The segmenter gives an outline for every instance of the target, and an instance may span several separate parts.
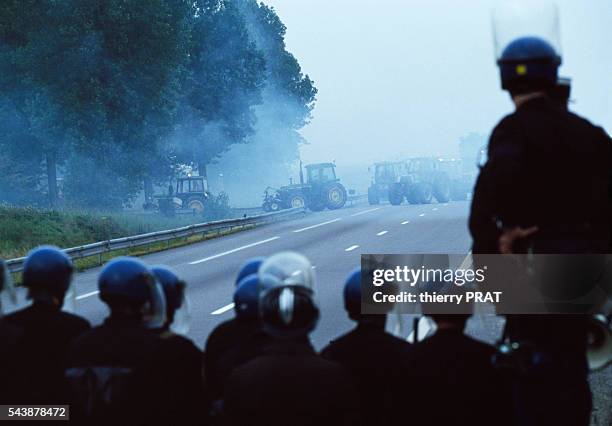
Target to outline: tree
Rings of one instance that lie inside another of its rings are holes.
[[[179,160],[186,163],[195,163],[199,165],[201,174],[205,175],[205,166],[229,148],[232,144],[243,143],[252,132],[254,118],[253,106],[260,103],[265,67],[263,57],[250,40],[242,17],[231,1],[219,0],[198,0],[194,2],[196,11],[193,18],[192,37],[189,53],[189,75],[183,86],[183,99],[180,112],[181,119],[175,137],[174,145]]]

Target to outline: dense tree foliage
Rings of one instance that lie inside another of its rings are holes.
[[[299,64],[284,48],[284,27],[272,9],[253,1],[237,0],[5,0],[0,4],[0,201],[18,204],[67,205],[112,209],[129,203],[141,187],[163,182],[183,163],[198,166],[202,169],[234,145],[253,141],[264,119],[260,112],[269,106],[275,113],[265,118],[266,126],[273,120],[275,127],[297,130],[308,121],[316,92],[310,80],[302,75]]]

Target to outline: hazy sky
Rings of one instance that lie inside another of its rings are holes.
[[[304,71],[313,78],[319,90],[313,122],[301,132],[311,144],[301,150],[305,162],[336,160],[340,166],[413,155],[455,155],[459,138],[472,131],[487,135],[503,115],[511,111],[512,106],[506,93],[501,91],[493,50],[491,12],[494,2],[490,0],[263,0],[275,9],[288,28],[287,43],[289,50],[299,59]],[[612,0],[560,0],[561,33],[564,61],[560,74],[573,77],[573,110],[612,131]]]

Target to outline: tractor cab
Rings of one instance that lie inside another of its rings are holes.
[[[314,184],[319,184],[331,182],[334,182],[338,180],[335,173],[335,164],[331,163],[319,163],[305,166],[307,173],[307,183],[311,185]]]
[[[190,176],[188,177],[178,178],[176,185],[176,190],[175,194],[177,198],[187,197],[193,195],[200,195],[206,198],[207,188],[206,182],[203,177],[199,176]]]

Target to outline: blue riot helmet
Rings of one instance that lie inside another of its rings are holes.
[[[99,294],[102,301],[108,305],[111,311],[111,316],[135,316],[140,318],[143,324],[149,328],[159,328],[164,325],[166,316],[165,299],[161,287],[150,270],[142,261],[132,257],[118,257],[105,265],[98,279]]]
[[[152,266],[151,270],[161,287],[165,296],[166,306],[166,323],[164,326],[176,333],[186,335],[190,329],[191,316],[189,299],[187,296],[186,282],[180,279],[174,271],[165,266]]]
[[[493,14],[493,24],[496,55],[496,60],[500,70],[502,88],[514,95],[538,91],[549,91],[557,82],[558,69],[561,63],[561,52],[559,30],[558,11],[555,4],[546,0],[508,0],[499,4]]]
[[[282,252],[269,257],[261,266],[258,273],[259,283],[259,312],[262,323],[262,329],[267,333],[277,338],[289,339],[306,336],[315,328],[319,318],[319,310],[314,291],[316,280],[312,265],[308,259],[299,253],[291,252]]]
[[[59,248],[52,246],[40,246],[30,251],[26,258],[23,269],[22,283],[28,290],[28,298],[37,303],[54,304],[62,305],[65,297],[71,285],[74,268],[71,258]]]
[[[350,318],[358,322],[361,312],[361,299],[362,295],[361,286],[361,268],[356,268],[348,277],[345,283],[343,292],[345,309],[348,313]]]
[[[241,280],[236,289],[233,297],[236,316],[239,320],[250,321],[258,320],[258,305],[259,291],[258,293],[259,280],[257,274],[250,274]]]
[[[255,257],[246,261],[241,267],[238,274],[235,282],[236,286],[247,276],[253,274],[257,274],[258,271],[262,264],[266,259],[262,257]]]

